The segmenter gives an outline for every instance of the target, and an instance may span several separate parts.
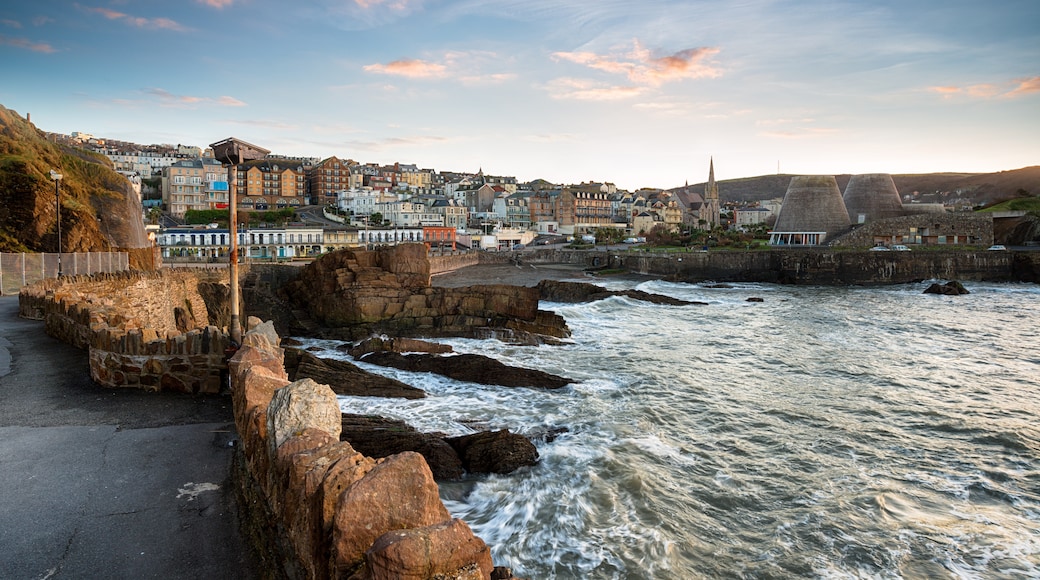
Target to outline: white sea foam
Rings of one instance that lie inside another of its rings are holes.
[[[565,428],[550,444],[536,438],[540,464],[509,475],[484,476],[441,485],[446,505],[490,544],[496,562],[530,578],[847,577],[1040,577],[1040,495],[1034,478],[1040,466],[1035,377],[1040,375],[1040,357],[1035,354],[1040,314],[1024,305],[1040,296],[1036,285],[969,284],[970,300],[923,295],[924,284],[877,288],[823,288],[738,284],[722,289],[655,281],[636,283],[611,280],[614,289],[629,287],[709,304],[684,307],[658,306],[623,297],[587,304],[542,304],[565,317],[573,331],[573,345],[521,347],[490,341],[443,339],[458,352],[471,352],[573,378],[577,383],[554,391],[485,386],[358,363],[362,367],[425,389],[430,396],[416,401],[341,397],[344,412],[379,414],[401,419],[422,430],[462,434],[479,425],[531,434]],[[347,358],[332,341],[305,341],[328,350],[317,354]],[[764,296],[764,303],[746,303],[749,296]]]

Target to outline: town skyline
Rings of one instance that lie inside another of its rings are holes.
[[[838,2],[611,2],[361,0],[307,3],[289,9],[268,0],[197,0],[176,5],[139,1],[11,5],[0,11],[0,48],[8,81],[0,89],[0,101],[46,130],[61,133],[83,132],[136,143],[177,143],[202,147],[232,135],[284,155],[347,159],[379,164],[410,163],[439,170],[474,171],[556,183],[611,182],[624,189],[671,188],[704,181],[711,158],[719,180],[774,174],[996,172],[1040,163],[1039,141],[1040,57],[1040,5],[1006,0],[984,6],[965,2],[872,3]]]

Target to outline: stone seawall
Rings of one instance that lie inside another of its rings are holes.
[[[815,285],[859,285],[907,283],[930,279],[951,279],[981,281],[1035,281],[1040,275],[1040,252],[997,252],[978,250],[931,249],[907,252],[882,252],[818,249],[773,249],[769,250],[739,251],[720,250],[704,252],[661,253],[625,250],[610,252],[599,250],[540,250],[523,253],[521,258],[527,263],[564,263],[594,268],[616,268],[675,281],[696,282],[708,280],[738,282],[758,282]]]
[[[455,270],[480,263],[479,252],[458,252],[456,253],[443,255],[431,254],[429,257],[431,275]]]
[[[290,383],[284,368],[284,354],[272,324],[250,317],[241,348],[230,361],[235,419],[241,443],[241,465],[237,471],[243,504],[250,507],[246,518],[253,541],[272,550],[261,557],[277,570],[269,570],[273,577],[377,579],[401,578],[490,579],[493,569],[489,548],[463,521],[451,517],[441,500],[429,466],[420,454],[407,452],[376,460],[356,452],[349,443],[341,442],[341,413],[332,388],[307,379]]]
[[[219,272],[162,271],[152,272],[129,271],[113,274],[101,274],[46,280],[23,289],[19,296],[19,312],[22,317],[43,320],[45,333],[88,352],[89,370],[93,380],[102,386],[139,388],[152,391],[162,390],[191,393],[218,393],[221,387],[221,375],[226,365],[224,352],[230,342],[225,331],[210,324],[211,310],[220,310],[209,287],[226,285],[226,276]]]

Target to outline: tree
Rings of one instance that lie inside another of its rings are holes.
[[[372,212],[368,217],[368,223],[374,225],[381,225],[383,222],[383,217],[381,212]]]

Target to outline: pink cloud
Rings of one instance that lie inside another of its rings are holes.
[[[416,59],[401,59],[385,64],[375,64],[363,66],[363,70],[374,73],[401,76],[409,78],[437,78],[445,75],[447,68],[445,65]]]
[[[222,9],[229,6],[233,4],[235,0],[196,0],[200,3],[209,6],[213,8]]]
[[[207,104],[213,104],[221,106],[230,106],[237,107],[246,106],[245,102],[239,100],[229,96],[222,96],[215,99],[210,97],[203,97],[188,95],[178,95],[161,88],[150,88],[143,91],[158,98],[162,106],[173,107],[183,107],[188,105]]]
[[[38,43],[22,38],[13,38],[0,35],[0,44],[22,48],[36,52],[49,54],[58,51],[48,43]]]
[[[1016,98],[1035,93],[1040,91],[1040,76],[1015,79],[1001,85],[988,83],[963,86],[939,86],[929,87],[929,91],[939,94],[948,99],[958,96],[980,99],[1007,98]]]
[[[708,62],[710,58],[719,53],[719,48],[703,47],[686,49],[670,55],[656,57],[650,50],[643,47],[637,39],[630,53],[618,55],[602,55],[590,52],[557,52],[552,55],[556,60],[564,60],[613,74],[622,74],[627,76],[630,81],[641,85],[656,86],[669,82],[683,79],[706,78],[714,78],[721,75],[722,71]]]
[[[1016,97],[1038,92],[1040,92],[1040,76],[1035,76],[1035,77],[1016,79],[1018,86],[1008,92],[1005,96],[1010,97]]]
[[[118,20],[139,28],[162,29],[182,32],[188,29],[175,21],[167,18],[148,18],[132,16],[121,12],[101,7],[81,7],[85,10],[99,14],[110,20]]]

